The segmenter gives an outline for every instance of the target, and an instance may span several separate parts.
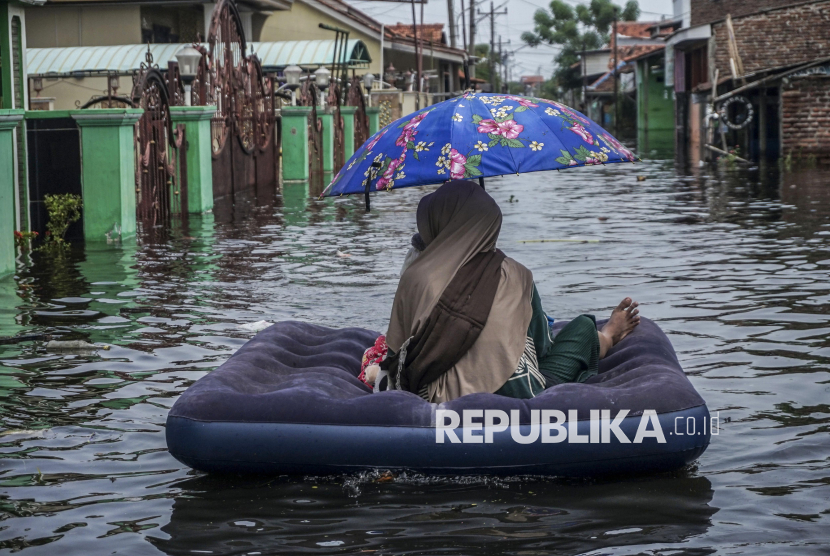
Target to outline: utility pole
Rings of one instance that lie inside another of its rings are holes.
[[[411,0],[413,23],[413,28],[415,48],[416,61],[417,75],[416,90],[419,94],[421,90],[422,71],[420,52],[419,46],[420,46],[416,13],[415,6],[415,0]],[[418,95],[416,105],[419,108],[420,95]]]
[[[471,78],[475,77],[475,64],[473,59],[475,56],[475,27],[476,29],[475,14],[476,10],[475,5],[475,0],[470,0],[469,17],[469,32],[468,57],[470,58],[469,71]]]
[[[507,87],[506,71],[506,67],[503,50],[502,40],[502,36],[499,34],[499,62],[501,66],[501,70],[500,72],[502,84],[500,93],[507,93],[506,87]]]
[[[583,38],[582,45],[582,55],[581,59],[582,63],[581,65],[582,89],[583,111],[586,115],[588,114],[587,97],[586,80],[587,66],[585,54],[586,50],[586,44]]]
[[[495,93],[497,80],[496,79],[495,48],[494,14],[494,4],[492,0],[490,2],[490,50],[488,58],[489,64],[489,72],[491,88],[491,92]]]
[[[503,15],[507,14],[507,9],[501,12],[496,12],[495,10],[493,1],[491,0],[489,13],[485,13],[481,14],[490,16],[490,32],[491,36],[490,41],[490,52],[488,58],[488,64],[490,72],[490,77],[491,91],[496,93],[496,78],[495,57],[496,53],[495,48],[495,27],[494,23],[496,15]]]
[[[450,44],[452,48],[456,48],[456,21],[454,9],[454,0],[447,0],[448,16],[449,22]]]
[[[613,54],[614,58],[614,127],[615,133],[619,133],[619,86],[618,63],[618,40],[619,36],[617,30],[617,25],[618,13],[615,5],[614,10],[613,30],[614,50]]]

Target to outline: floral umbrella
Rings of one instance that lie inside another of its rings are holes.
[[[575,110],[551,100],[499,94],[468,92],[463,95],[425,108],[392,123],[380,130],[358,149],[325,190],[322,196],[333,196],[439,183],[452,179],[474,178],[639,160],[634,154],[597,124]]]

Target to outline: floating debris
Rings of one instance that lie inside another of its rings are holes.
[[[81,340],[71,340],[67,341],[57,340],[48,341],[45,346],[47,350],[56,351],[92,351],[100,349],[109,350],[110,346],[106,345],[100,346]]]
[[[337,256],[341,258],[349,258],[353,256],[350,253],[338,251],[337,249],[336,254]]]
[[[265,320],[261,320],[255,322],[238,325],[239,328],[248,331],[254,332],[258,332],[267,328],[273,325],[273,323]]]

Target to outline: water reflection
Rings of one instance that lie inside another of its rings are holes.
[[[419,476],[406,477],[366,476],[326,481],[301,481],[289,478],[250,480],[205,477],[180,483],[181,493],[174,502],[170,522],[160,529],[170,537],[150,539],[165,554],[189,554],[202,549],[217,554],[232,554],[250,551],[298,553],[328,547],[358,552],[403,553],[480,553],[485,545],[487,553],[548,554],[552,551],[579,554],[608,547],[679,544],[707,531],[718,508],[712,507],[713,487],[707,478],[681,474],[628,481],[592,483],[523,479],[485,481],[475,478],[440,480]]]
[[[239,325],[260,320],[298,319],[331,325],[385,329],[401,260],[413,231],[416,201],[429,190],[414,188],[375,196],[368,214],[361,198],[317,200],[316,191],[302,184],[287,186],[270,206],[241,198],[217,208],[215,215],[194,216],[161,231],[119,244],[92,244],[59,255],[37,252],[19,258],[17,277],[0,280],[0,335],[39,331],[110,347],[57,353],[36,342],[0,346],[0,547],[32,554],[60,552],[249,554],[261,547],[292,552],[464,553],[724,553],[780,554],[794,547],[829,548],[822,524],[827,515],[830,358],[830,202],[826,171],[784,171],[776,167],[675,170],[674,160],[651,160],[635,166],[619,165],[488,180],[487,187],[505,213],[500,247],[532,270],[547,310],[558,318],[605,311],[627,294],[643,301],[643,311],[668,333],[689,376],[723,426],[697,466],[674,475],[590,483],[537,480],[429,480],[423,477],[336,477],[329,480],[213,478],[193,473],[168,455],[164,438],[165,415],[177,396],[251,338]],[[543,239],[592,238],[598,243],[520,243]]]

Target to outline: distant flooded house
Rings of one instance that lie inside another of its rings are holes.
[[[664,47],[664,37],[667,33],[666,28],[660,26],[660,22],[638,22],[618,22],[616,35],[612,32],[607,48],[587,51],[581,54],[581,72],[584,88],[583,108],[591,118],[607,127],[617,126],[614,120],[618,111],[620,115],[620,127],[639,128],[642,111],[648,107],[637,104],[638,95],[643,92],[635,76],[637,66],[636,61],[651,52],[661,51]],[[652,99],[656,101],[657,97],[652,94]],[[635,112],[635,107],[640,110]]]
[[[676,149],[692,163],[723,155],[723,151],[732,151],[740,157],[755,160],[795,159],[810,162],[830,163],[830,133],[827,125],[830,110],[830,0],[766,0],[749,2],[738,0],[674,0],[677,14],[686,14],[683,27],[668,37],[667,85],[672,87],[676,102]]]

